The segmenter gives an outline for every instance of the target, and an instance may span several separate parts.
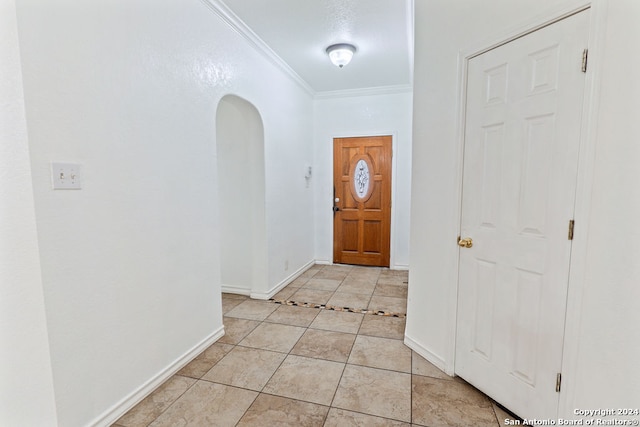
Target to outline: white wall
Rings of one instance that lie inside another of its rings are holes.
[[[0,5],[0,130],[0,272],[0,392],[0,426],[56,426],[56,410],[39,257],[29,159],[28,137],[26,126],[15,7],[15,0],[1,0]]]
[[[639,4],[633,0],[595,1],[596,19],[609,9],[605,34],[597,41],[598,33],[592,33],[593,43],[602,43],[601,58],[592,58],[592,65],[600,64],[600,84],[599,113],[586,120],[590,130],[598,129],[596,135],[584,148],[595,147],[594,155],[582,152],[583,181],[578,199],[576,238],[574,242],[563,377],[561,416],[571,417],[574,408],[637,407],[640,400],[640,343],[628,337],[639,336],[640,312],[635,307],[640,293],[640,244],[636,238],[640,232],[640,194],[638,190],[637,165],[640,160],[640,131],[637,127],[639,88],[634,71],[638,69],[638,57],[628,54],[629,41],[640,39],[637,23],[640,13]],[[535,0],[449,1],[416,2],[413,146],[411,265],[406,340],[432,361],[451,373],[454,365],[456,264],[458,249],[455,242],[459,229],[459,148],[457,136],[458,90],[458,52],[482,45],[482,40],[493,41],[539,16],[548,16],[551,9],[558,11],[580,3]]]
[[[290,272],[313,260],[313,252],[312,233],[312,198],[302,172],[291,171],[289,165],[307,162],[312,156],[312,102],[311,97],[198,0],[116,0],[99,3],[21,0],[17,10],[38,239],[59,425],[105,424],[222,333],[217,186],[215,130],[216,107],[224,94],[235,93],[255,105],[264,120],[269,249],[269,287],[288,277],[280,258],[288,255]],[[82,163],[83,189],[78,191],[51,191],[49,165],[51,160]]]
[[[287,81],[266,76],[255,70],[252,76],[258,86],[259,100],[255,95],[250,98],[244,97],[255,104],[262,116],[265,130],[265,165],[268,267],[268,281],[267,288],[255,290],[252,296],[256,298],[265,298],[281,286],[285,285],[289,279],[310,266],[314,261],[313,231],[313,186],[308,186],[305,177],[305,165],[313,163],[313,109],[312,100]]]
[[[264,132],[261,117],[255,108],[248,102],[235,96],[230,95],[222,98],[217,109],[216,122],[216,136],[218,179],[223,185],[219,186],[220,237],[221,241],[221,278],[223,291],[247,295],[251,295],[253,289],[265,289],[267,280],[267,257],[265,197]]]
[[[313,175],[312,179],[315,186],[315,213],[316,259],[322,262],[333,262],[333,138],[340,137],[378,135],[393,135],[394,148],[392,190],[391,268],[405,269],[409,268],[409,220],[411,185],[411,124],[412,92],[399,92],[399,93],[315,99],[314,137],[315,153]]]

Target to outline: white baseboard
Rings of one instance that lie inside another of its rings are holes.
[[[318,263],[314,260],[311,260],[306,264],[287,277],[265,293],[257,292],[251,292],[250,295],[251,298],[256,299],[267,300],[271,298],[282,289],[292,282],[315,264]]]
[[[443,359],[432,352],[415,341],[411,338],[405,334],[404,339],[404,344],[413,350],[417,353],[422,357],[447,374],[454,377],[454,372],[449,372],[447,369],[447,364]]]
[[[390,269],[395,270],[409,270],[409,265],[407,264],[394,264],[394,265],[390,267]],[[328,260],[324,260],[316,259],[314,264],[323,265],[335,265],[332,261]]]
[[[251,289],[247,288],[242,288],[229,285],[223,285],[225,284],[221,285],[221,290],[223,293],[238,294],[238,295],[251,296]]]
[[[163,383],[194,359],[207,348],[223,336],[224,336],[224,325],[204,339],[158,373],[102,414],[89,423],[88,426],[101,427],[106,427],[112,424],[128,411],[150,394]]]

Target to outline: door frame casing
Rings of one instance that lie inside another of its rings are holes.
[[[587,233],[593,184],[596,141],[596,128],[600,95],[599,89],[601,78],[600,74],[608,0],[575,0],[564,4],[505,32],[500,36],[474,45],[460,51],[458,55],[458,88],[456,125],[456,159],[453,167],[457,192],[455,196],[454,216],[458,219],[456,234],[451,236],[448,250],[454,257],[451,274],[452,279],[447,298],[449,310],[447,341],[448,356],[446,360],[445,372],[455,376],[455,365],[457,322],[457,307],[459,280],[459,248],[455,239],[459,235],[462,216],[463,168],[465,138],[468,62],[472,58],[584,10],[591,9],[588,46],[589,52],[589,69],[586,76],[579,147],[577,183],[574,216],[577,226],[572,246],[569,269],[567,307],[563,345],[562,371],[564,380],[560,398],[558,417],[572,417],[575,395],[575,375],[570,375],[577,365],[579,350],[578,333],[580,329],[580,317],[586,272]]]
[[[332,135],[330,143],[332,152],[330,163],[331,177],[331,189],[332,195],[330,200],[329,211],[333,205],[333,192],[334,180],[333,176],[334,164],[333,152],[334,148],[334,140],[338,138],[353,138],[370,137],[391,136],[392,143],[391,174],[391,191],[390,246],[389,268],[394,270],[395,264],[395,242],[394,238],[396,234],[395,212],[396,202],[396,187],[397,157],[396,153],[397,147],[397,132],[393,131],[381,131],[377,132],[367,132],[351,133],[347,132],[339,135]],[[333,213],[331,213],[331,236],[332,248],[335,240],[333,221]],[[335,263],[334,254],[332,249],[331,256],[331,264]]]

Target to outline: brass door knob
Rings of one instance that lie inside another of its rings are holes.
[[[472,238],[463,238],[465,239],[459,238],[458,245],[461,247],[470,248],[474,245],[473,244]]]

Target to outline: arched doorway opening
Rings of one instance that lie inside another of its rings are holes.
[[[257,290],[265,289],[267,280],[267,252],[265,198],[264,134],[262,120],[258,111],[251,103],[237,96],[227,95],[220,100],[216,115],[216,145],[218,180],[221,269],[222,292],[250,295]]]

